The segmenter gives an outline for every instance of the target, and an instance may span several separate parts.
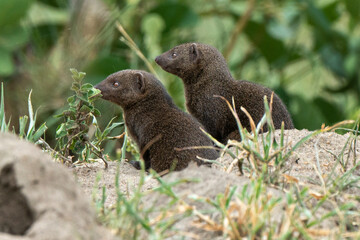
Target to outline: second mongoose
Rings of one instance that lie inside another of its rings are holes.
[[[264,95],[270,101],[272,91],[265,87],[251,82],[235,80],[232,76],[225,60],[221,53],[215,48],[209,45],[198,43],[187,43],[175,47],[159,56],[154,60],[166,71],[182,78],[185,90],[186,106],[188,111],[205,126],[207,131],[220,142],[226,143],[228,139],[235,139],[240,140],[237,124],[234,117],[225,101],[217,96],[222,96],[231,103],[234,96],[236,110],[242,125],[249,131],[251,131],[249,118],[245,114],[240,108],[243,107],[248,111],[256,124],[260,121],[264,114]],[[276,129],[280,129],[283,121],[286,129],[293,129],[294,127],[291,117],[286,107],[278,96],[275,93],[273,97],[272,114],[273,122]],[[262,130],[267,131],[266,124]]]
[[[158,79],[148,72],[137,70],[123,70],[110,75],[104,80],[94,87],[101,90],[102,98],[117,104],[123,109],[124,118],[127,129],[130,136],[138,146],[145,164],[146,169],[151,168],[158,172],[170,169],[179,170],[185,169],[190,161],[194,161],[199,165],[205,162],[198,159],[197,156],[207,159],[212,160],[216,159],[219,155],[216,150],[209,148],[192,148],[194,147],[213,146],[212,142],[201,130],[202,125],[198,121],[188,114],[182,111],[176,106],[164,87]]]

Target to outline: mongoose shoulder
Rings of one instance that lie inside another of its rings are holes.
[[[151,168],[158,172],[168,169],[181,170],[185,168],[190,161],[195,161],[199,166],[203,161],[198,160],[196,156],[213,160],[219,156],[217,150],[204,148],[196,149],[179,150],[177,149],[199,146],[212,146],[212,142],[200,129],[202,126],[198,121],[188,114],[182,111],[176,106],[164,87],[158,79],[148,72],[137,70],[125,70],[114,73],[94,87],[101,90],[102,98],[117,104],[122,108],[127,129],[131,137],[138,146],[144,160],[146,169]]]
[[[224,97],[231,103],[233,97],[234,97],[237,113],[242,124],[245,128],[251,131],[250,123],[248,117],[239,109],[243,107],[248,111],[257,124],[264,114],[264,94],[269,101],[273,91],[265,87],[251,82],[235,80],[232,76],[225,60],[221,53],[215,48],[209,45],[198,43],[187,43],[175,47],[157,57],[154,61],[166,71],[182,78],[184,85],[187,110],[205,126],[207,131],[220,142],[225,143],[230,138],[239,140],[240,136],[238,132],[238,128],[234,117],[223,99],[213,97],[216,95]],[[274,93],[272,111],[273,122],[276,129],[281,128],[281,123],[284,122],[286,130],[294,128],[291,117],[286,107],[278,96]],[[268,131],[265,125],[263,131]]]

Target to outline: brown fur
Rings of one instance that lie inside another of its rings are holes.
[[[226,143],[228,139],[240,139],[237,125],[234,117],[230,111],[224,100],[214,97],[214,95],[224,96],[231,103],[234,96],[237,113],[243,126],[251,131],[249,119],[240,109],[241,105],[249,112],[256,124],[259,122],[264,114],[264,94],[269,101],[272,93],[271,90],[258,84],[246,81],[238,81],[233,79],[226,62],[221,53],[215,48],[208,45],[197,43],[187,43],[175,47],[159,56],[154,60],[166,71],[182,78],[185,88],[186,105],[189,112],[203,124],[209,133],[222,143]],[[285,125],[285,129],[290,129],[294,128],[290,115],[280,98],[274,93],[272,116],[274,124],[276,129],[280,129],[282,120]],[[265,125],[263,131],[268,131]]]
[[[198,146],[212,146],[211,140],[200,130],[201,124],[195,119],[188,114],[183,112],[175,105],[160,81],[151,74],[144,71],[134,70],[125,70],[114,73],[94,87],[101,90],[104,99],[108,100],[121,106],[123,110],[125,122],[128,131],[131,137],[137,144],[142,154],[147,169],[150,167],[158,172],[172,168],[176,163],[175,170],[180,170],[185,168],[191,160],[195,161],[199,164],[204,163],[196,158],[197,155],[207,159],[216,159],[218,155],[217,151],[210,149],[195,149],[178,151],[174,148],[180,148]]]

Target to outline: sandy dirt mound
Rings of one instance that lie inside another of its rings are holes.
[[[311,138],[294,151],[288,161],[286,166],[290,171],[286,173],[296,178],[301,182],[304,182],[319,185],[319,172],[325,176],[331,174],[332,170],[335,169],[333,174],[340,175],[344,173],[344,169],[336,159],[342,155],[342,159],[347,162],[346,169],[348,170],[354,166],[354,162],[359,164],[360,160],[360,138],[350,144],[349,138],[349,134],[342,135],[332,132],[325,132]],[[140,172],[127,163],[120,163],[110,162],[109,169],[104,170],[101,162],[98,163],[83,165],[77,167],[73,170],[85,193],[90,197],[94,189],[95,180],[97,176],[101,176],[97,189],[101,192],[102,187],[106,186],[108,198],[106,204],[112,204],[116,201],[115,186],[115,178],[117,167],[119,170],[120,191],[130,195],[133,188],[138,186]],[[286,130],[284,142],[288,145],[288,149],[296,144],[299,141],[313,132],[306,130]],[[213,165],[213,168],[223,172],[227,170],[233,160],[228,154],[218,160],[222,165]],[[157,181],[153,179],[148,179],[143,190],[148,190],[157,185]],[[236,166],[232,168],[232,173],[239,175],[239,170]],[[280,131],[276,131],[276,139],[279,140]],[[220,174],[219,181],[222,181]],[[319,170],[317,166],[321,166]],[[184,174],[186,177],[186,169]],[[357,173],[360,174],[360,169]]]
[[[225,194],[229,191],[230,187],[236,187],[237,194],[240,194],[245,185],[249,185],[246,192],[250,194],[253,190],[250,184],[250,180],[243,176],[238,176],[232,173],[228,174],[221,171],[203,166],[199,167],[193,164],[185,171],[175,172],[164,177],[164,181],[168,183],[172,183],[182,179],[188,179],[185,183],[179,184],[172,187],[173,192],[176,193],[177,197],[184,201],[169,208],[168,212],[174,213],[174,216],[181,215],[182,209],[186,209],[186,207],[190,207],[200,213],[206,213],[206,217],[203,218],[199,217],[203,214],[189,217],[185,217],[176,223],[173,227],[174,231],[169,233],[168,239],[223,239],[222,232],[218,231],[209,230],[208,223],[204,220],[208,218],[217,223],[221,223],[221,214],[211,203],[206,201],[206,199],[215,200],[219,194]],[[173,198],[161,193],[155,192],[148,195],[144,198],[145,209],[154,206],[166,206],[172,202]],[[272,215],[272,221],[279,223],[281,220],[278,213],[284,210],[285,202],[283,201],[271,211]],[[283,198],[285,193],[272,188],[268,188],[265,195],[272,198]],[[158,207],[159,211],[152,214],[154,218],[161,216],[161,209]]]
[[[10,134],[0,134],[0,239],[73,239],[75,235],[80,239],[114,239],[112,235],[97,223],[93,209],[90,208],[89,201],[101,198],[102,188],[106,189],[106,205],[111,206],[116,203],[117,198],[115,182],[118,175],[119,189],[125,196],[131,196],[139,184],[141,172],[126,162],[120,163],[110,161],[108,169],[104,170],[104,166],[101,161],[89,164],[81,164],[73,168],[68,169],[58,164],[53,163],[50,157],[32,144],[21,140]],[[330,187],[328,179],[337,180],[346,175],[347,171],[353,168],[353,173],[347,181],[352,181],[351,177],[360,177],[360,168],[355,169],[355,165],[360,163],[360,138],[355,138],[349,134],[341,135],[331,132],[315,135],[294,151],[286,163],[287,174],[297,179],[300,187],[306,186],[315,191],[321,193],[323,181]],[[212,200],[228,191],[229,187],[237,187],[236,191],[240,193],[245,185],[251,182],[247,175],[239,177],[239,170],[236,165],[228,171],[233,160],[228,154],[217,160],[221,165],[213,164],[213,168],[191,166],[180,172],[173,172],[161,178],[167,183],[173,183],[180,180],[188,179],[172,186],[172,190],[182,201],[168,209],[175,212],[190,206],[194,210],[201,212],[205,210],[212,221],[217,221],[220,217],[218,211],[212,211],[213,206],[207,201],[199,201],[198,198]],[[169,239],[177,239],[183,236],[187,239],[192,239],[191,234],[204,239],[222,239],[221,232],[204,230],[204,223],[199,215],[179,219],[174,226],[174,235],[169,235]],[[152,217],[156,218],[163,208],[173,200],[168,195],[149,190],[159,186],[159,182],[145,174],[145,183],[140,190],[148,194],[142,199],[144,208],[158,207],[152,213]],[[284,199],[279,205],[272,210],[271,219],[278,223],[280,214],[285,209],[284,192],[274,188],[267,187],[265,196]],[[302,139],[312,133],[306,130],[287,130],[285,134],[285,141],[289,149]],[[325,220],[320,227],[331,229],[336,228],[336,221]],[[347,188],[345,193],[360,195],[360,188]],[[332,206],[324,204],[318,212],[323,213],[332,210]],[[349,199],[342,195],[337,197],[341,203]],[[246,194],[251,194],[252,186],[246,189]],[[82,191],[78,188],[73,176],[80,184]],[[278,142],[280,133],[278,130],[275,134]],[[360,208],[358,201],[355,201],[356,209]]]
[[[119,177],[119,190],[127,196],[131,195],[134,189],[137,188],[140,180],[140,171],[135,169],[132,165],[126,162],[119,163],[117,162],[109,162],[109,167],[105,171],[103,162],[99,161],[94,163],[88,164],[82,164],[78,166],[73,169],[75,176],[77,180],[81,185],[83,190],[90,199],[94,193],[99,199],[102,195],[102,188],[105,187],[107,196],[105,204],[108,206],[113,205],[116,201],[116,190],[115,181],[117,172]],[[149,190],[156,186],[157,186],[157,181],[149,177],[143,186],[141,190]]]
[[[295,178],[299,181],[300,186],[306,185],[311,187],[311,190],[318,193],[322,192],[322,188],[325,183],[327,187],[331,187],[331,180],[338,179],[357,164],[360,164],[360,137],[355,138],[349,134],[341,135],[334,132],[325,132],[312,137],[301,145],[292,153],[285,166],[286,171],[285,174]],[[287,146],[286,152],[303,138],[315,132],[305,130],[285,130],[285,136],[284,141]],[[229,155],[226,155],[218,160],[222,163],[222,166],[217,165],[213,165],[213,167],[223,171],[227,171],[233,160]],[[360,195],[360,188],[351,188],[344,191],[347,193]],[[360,165],[354,170],[354,176],[360,176]],[[240,174],[238,167],[234,167],[230,172]],[[280,135],[280,131],[276,131],[275,138],[279,143]]]
[[[94,211],[90,206],[88,197],[83,195],[73,177],[65,167],[54,163],[48,154],[44,153],[34,145],[30,143],[19,139],[15,135],[1,133],[0,139],[0,239],[33,239],[40,240],[87,239],[91,240],[106,239],[114,239],[111,234],[97,223]]]
[[[332,179],[338,176],[342,176],[345,171],[353,167],[355,163],[360,163],[360,139],[349,138],[350,134],[340,135],[333,132],[327,132],[313,137],[294,151],[288,161],[286,167],[290,169],[286,174],[295,177],[299,182],[300,186],[305,184],[312,187],[314,191],[321,191],[319,173],[325,179],[330,176]],[[173,188],[174,192],[183,199],[200,210],[204,208],[206,204],[200,204],[187,197],[195,194],[202,197],[213,199],[220,193],[224,193],[227,187],[232,186],[237,186],[240,192],[245,183],[249,183],[249,179],[245,176],[239,176],[239,171],[236,165],[230,173],[226,173],[232,161],[234,161],[227,154],[217,161],[223,165],[215,165],[211,168],[192,166],[183,171],[171,173],[163,178],[166,181],[171,182],[181,179],[198,179],[196,182],[188,181]],[[119,164],[112,162],[107,170],[103,170],[103,163],[99,163],[78,166],[73,170],[85,193],[90,197],[95,190],[100,198],[102,186],[106,186],[107,202],[108,207],[116,202],[115,176],[117,171],[119,171],[119,183],[120,191],[131,196],[133,189],[137,187],[140,177],[140,172],[136,170],[129,164],[125,162]],[[204,239],[209,238],[221,237],[218,233],[214,232],[202,231],[201,228],[194,227],[194,222],[197,218],[187,218],[177,223],[176,227],[179,231],[186,232],[196,233]],[[285,141],[288,145],[288,150],[299,141],[313,132],[305,130],[287,130],[285,133]],[[154,206],[161,206],[165,204],[169,201],[168,197],[155,193],[146,196],[145,205]],[[159,185],[155,179],[147,178],[142,190],[149,190]],[[269,188],[268,190],[271,196],[283,196],[284,192]],[[335,226],[335,223],[330,221],[323,221],[322,227],[330,229]],[[348,189],[347,192],[360,194],[359,189]],[[339,157],[348,163],[344,166],[340,165],[338,159]],[[275,135],[278,141],[280,133],[278,130]],[[360,175],[360,171],[356,169],[355,174]],[[284,210],[278,207],[277,211],[282,211]],[[99,181],[94,180],[98,177]],[[215,220],[217,216],[213,216]]]
[[[351,141],[350,134],[341,135],[334,132],[325,132],[311,138],[303,144],[298,147],[292,154],[287,163],[287,167],[290,171],[287,173],[292,176],[299,178],[299,180],[317,184],[319,181],[316,171],[320,171],[323,174],[330,174],[335,166],[335,174],[337,175],[342,174],[354,166],[354,162],[359,162],[360,156],[360,141]],[[284,130],[284,141],[287,146],[287,151],[303,138],[313,133],[313,132],[306,130]],[[226,170],[233,160],[231,159],[229,155],[226,155],[218,161],[224,165],[222,167],[214,166],[216,168]],[[340,157],[347,163],[344,169],[336,159]],[[275,134],[275,138],[279,143],[280,133],[279,129]],[[239,173],[239,169],[234,167],[232,172]]]

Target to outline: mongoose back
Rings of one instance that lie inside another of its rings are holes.
[[[205,44],[195,43],[187,43],[175,47],[159,56],[154,60],[166,71],[182,78],[185,90],[186,106],[188,111],[205,126],[207,131],[214,137],[222,143],[226,143],[228,139],[235,139],[240,140],[240,136],[236,122],[234,117],[223,99],[215,97],[216,95],[224,97],[231,103],[234,96],[236,110],[242,125],[249,131],[251,131],[250,122],[248,118],[239,108],[243,107],[249,112],[256,124],[259,122],[264,114],[264,95],[266,95],[269,102],[272,92],[271,90],[258,84],[246,81],[240,81],[233,79],[224,57],[216,48]],[[294,128],[291,117],[284,104],[275,93],[273,99],[272,112],[273,122],[276,129],[281,128],[281,123],[284,122],[286,130]],[[267,132],[267,127],[264,126],[263,130]]]
[[[212,146],[212,141],[199,129],[203,126],[190,115],[182,111],[176,106],[160,81],[150,73],[138,70],[125,70],[114,73],[94,87],[101,90],[102,98],[117,104],[123,109],[125,123],[130,136],[138,146],[144,160],[146,169],[153,168],[157,173],[168,169],[179,170],[186,168],[189,162],[193,160],[199,165],[204,162],[199,160],[195,156],[213,160],[218,157],[218,152],[213,149],[190,149],[178,151],[179,149],[197,146]]]

